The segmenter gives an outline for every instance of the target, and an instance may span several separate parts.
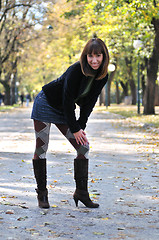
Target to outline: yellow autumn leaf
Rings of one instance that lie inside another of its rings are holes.
[[[102,218],[102,220],[109,220],[109,218],[107,216],[106,218]]]
[[[93,232],[94,235],[104,235],[106,233],[97,232]]]

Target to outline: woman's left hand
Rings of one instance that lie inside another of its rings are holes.
[[[78,132],[74,133],[73,134],[76,140],[77,144],[85,145],[89,144],[89,143],[87,139],[86,134],[81,128]]]

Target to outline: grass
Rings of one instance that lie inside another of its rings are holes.
[[[0,106],[0,112],[4,112],[10,110],[11,110],[15,107],[11,106]]]
[[[159,125],[159,107],[156,106],[155,109],[156,114],[154,115],[143,115],[143,108],[141,105],[141,115],[137,114],[137,106],[125,105],[113,105],[113,104],[107,108],[104,106],[97,106],[95,109],[98,111],[107,111],[116,114],[118,114],[126,118],[127,118],[138,121],[143,123],[152,124],[153,124],[155,128],[156,126],[158,129]]]
[[[8,105],[4,105],[0,106],[0,112],[6,112],[7,111],[12,110],[17,107],[19,107],[19,104],[15,104],[12,106]]]

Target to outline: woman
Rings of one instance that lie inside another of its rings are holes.
[[[34,104],[31,118],[34,119],[34,125],[36,137],[36,147],[34,155],[33,164],[34,172],[37,184],[37,195],[39,207],[44,208],[49,208],[47,185],[46,164],[46,154],[48,147],[50,126],[53,122],[62,133],[70,142],[77,151],[77,156],[74,160],[74,176],[76,184],[76,189],[73,198],[77,207],[80,200],[86,207],[93,208],[99,207],[99,204],[92,202],[89,196],[87,184],[88,178],[88,161],[87,157],[89,150],[89,143],[85,131],[86,125],[88,118],[91,113],[101,91],[108,79],[108,73],[109,54],[106,46],[102,39],[94,38],[89,40],[84,48],[79,61],[70,66],[62,76],[42,87],[42,91],[36,97]],[[80,115],[78,119],[76,119],[75,111],[76,105],[77,104],[80,108]]]

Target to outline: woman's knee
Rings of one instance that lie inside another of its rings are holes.
[[[87,158],[90,148],[88,142],[87,145],[81,145],[79,149],[77,149],[77,153],[78,155],[82,155],[86,158]]]

